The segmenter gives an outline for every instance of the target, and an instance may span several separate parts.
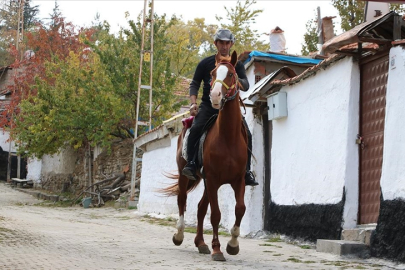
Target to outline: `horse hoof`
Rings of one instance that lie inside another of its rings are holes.
[[[204,254],[209,254],[211,253],[207,245],[202,245],[198,247],[199,253]]]
[[[233,247],[228,244],[226,250],[229,255],[237,255],[239,252],[239,246]]]
[[[215,253],[217,254],[212,254],[212,260],[215,261],[226,261],[225,256],[224,258],[223,253]]]
[[[176,239],[176,235],[175,233],[172,239],[173,243],[177,246],[180,246],[182,244],[183,240],[178,240]]]

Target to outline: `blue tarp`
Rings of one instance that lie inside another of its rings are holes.
[[[259,52],[260,51],[252,51],[249,55],[248,59],[244,62],[244,64],[248,63],[252,58],[253,57],[265,57],[275,59],[281,61],[285,61],[293,63],[306,64],[313,64],[315,65],[321,62],[323,60],[316,59],[312,59],[308,58],[291,56],[275,54]]]

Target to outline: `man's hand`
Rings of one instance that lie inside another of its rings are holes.
[[[197,103],[194,103],[190,105],[190,110],[189,108],[190,112],[191,117],[192,116],[196,116],[198,112],[198,107]]]

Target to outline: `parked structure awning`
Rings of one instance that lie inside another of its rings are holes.
[[[392,11],[375,19],[374,21],[363,23],[346,32],[343,33],[327,41],[322,47],[323,53],[337,53],[348,54],[348,52],[339,50],[344,46],[354,44],[362,45],[362,43],[374,43],[382,47],[386,45],[391,46],[391,41],[405,38],[405,24],[400,15]],[[363,51],[361,46],[356,48],[352,54],[360,53],[362,54],[367,52],[367,50]]]

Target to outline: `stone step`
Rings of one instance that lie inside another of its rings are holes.
[[[370,246],[370,239],[373,232],[375,231],[376,227],[375,225],[371,225],[367,226],[358,226],[357,228],[351,229],[346,229],[342,231],[341,239],[343,240],[352,241],[358,241],[365,244],[365,245]]]
[[[318,239],[316,244],[316,248],[317,252],[329,253],[341,256],[349,255],[353,255],[361,257],[369,257],[369,247],[363,243],[356,241],[338,240]]]

